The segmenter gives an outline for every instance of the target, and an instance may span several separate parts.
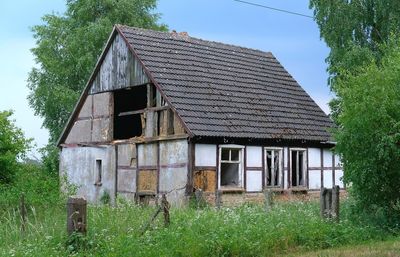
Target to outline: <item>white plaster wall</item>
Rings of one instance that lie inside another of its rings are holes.
[[[321,158],[320,149],[318,148],[309,148],[308,151],[308,155],[309,167],[320,167],[321,165]]]
[[[341,188],[344,188],[344,185],[342,180],[341,179],[343,176],[343,171],[341,170],[336,170],[335,173],[335,185],[337,185]]]
[[[66,178],[69,183],[75,185],[78,189],[76,194],[86,198],[90,203],[97,203],[106,190],[109,194],[113,203],[115,199],[115,153],[114,146],[103,146],[101,147],[80,147],[62,148],[60,155],[60,176]],[[96,160],[102,160],[102,186],[96,186],[95,184],[97,175],[96,172]],[[65,189],[65,184],[61,186]]]
[[[142,144],[138,145],[137,152],[138,150],[138,163],[139,167],[142,166],[155,166],[157,165],[158,155],[158,146],[155,142],[151,144]]]
[[[320,189],[321,185],[321,171],[319,170],[310,170],[309,173],[309,188],[312,189]]]
[[[259,171],[247,171],[246,184],[246,190],[251,192],[262,191],[262,172],[261,170]]]
[[[217,158],[216,154],[217,150],[217,146],[216,145],[208,144],[195,144],[195,165],[198,166],[216,166],[216,158]]]
[[[323,166],[326,167],[332,167],[332,151],[329,149],[323,149]]]
[[[341,161],[340,156],[336,154],[335,157],[335,167],[341,167],[342,165]]]
[[[247,163],[247,167],[262,167],[262,147],[256,146],[248,146],[246,147]]]
[[[159,190],[162,192],[170,192],[167,194],[167,198],[170,203],[176,206],[180,206],[184,204],[188,172],[188,142],[185,140],[176,140],[174,141],[170,141],[160,142],[160,163],[159,186]]]
[[[333,177],[332,170],[324,170],[323,173],[323,181],[324,185],[322,185],[326,188],[332,188],[332,183]]]

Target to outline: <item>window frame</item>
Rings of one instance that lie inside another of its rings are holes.
[[[263,155],[264,161],[264,171],[263,169],[264,175],[264,182],[265,188],[283,188],[284,182],[283,171],[284,173],[284,162],[283,158],[284,148],[282,147],[264,147],[264,157]],[[279,151],[279,169],[278,174],[279,172],[278,179],[278,185],[268,185],[268,181],[267,170],[268,166],[267,163],[267,151]]]
[[[289,179],[288,188],[308,188],[308,153],[307,148],[289,148],[289,168],[288,177]],[[300,184],[294,185],[293,186],[292,176],[293,168],[292,170],[293,165],[292,154],[293,151],[298,151],[296,152],[302,151],[303,153],[304,158],[303,159],[303,184],[299,185]]]
[[[229,144],[225,145],[219,145],[218,152],[218,189],[221,190],[244,190],[244,157],[245,159],[244,152],[245,146]],[[221,185],[221,164],[224,163],[239,163],[238,174],[239,185],[237,186],[225,186]],[[232,149],[239,150],[239,160],[237,161],[230,161],[222,160],[222,149]]]
[[[103,163],[102,159],[95,159],[95,181],[94,185],[97,186],[102,186],[103,172]]]

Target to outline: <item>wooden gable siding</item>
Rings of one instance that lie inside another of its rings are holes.
[[[141,64],[131,53],[121,35],[117,34],[109,49],[93,82],[89,91],[89,94],[93,94],[125,88],[137,85],[142,85],[150,82],[149,78],[147,77]]]
[[[82,143],[97,142],[97,143],[104,142],[110,142],[113,138],[113,110],[112,93],[108,92],[92,95],[88,95],[67,137],[65,141],[66,144]]]

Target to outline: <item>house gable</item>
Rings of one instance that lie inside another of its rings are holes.
[[[102,92],[111,91],[149,83],[150,81],[138,59],[134,57],[130,51],[126,43],[118,32],[113,41],[111,46],[107,52],[98,72],[96,75],[94,80],[90,87],[89,94],[94,94]]]
[[[88,84],[79,101],[59,141],[59,145],[63,143],[68,144],[82,144],[105,143],[115,140],[128,139],[135,137],[152,138],[160,136],[177,135],[186,134],[180,119],[163,97],[162,92],[153,85],[143,66],[128,46],[120,34],[115,29],[90,79]]]

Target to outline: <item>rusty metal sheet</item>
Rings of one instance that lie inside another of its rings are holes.
[[[217,177],[216,174],[216,170],[199,170],[194,172],[194,188],[203,190],[205,192],[215,192],[216,186],[216,181]]]
[[[138,182],[138,192],[144,193],[142,192],[156,193],[157,187],[157,170],[141,170],[139,171]]]

